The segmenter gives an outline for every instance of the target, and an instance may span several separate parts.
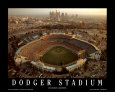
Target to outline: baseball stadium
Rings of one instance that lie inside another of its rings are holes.
[[[37,68],[39,68],[46,71],[53,72],[58,71],[56,72],[60,72],[64,69],[63,68],[70,72],[74,71],[76,69],[83,66],[87,61],[88,58],[90,58],[98,60],[100,59],[101,53],[99,49],[97,47],[90,43],[83,40],[78,39],[75,35],[71,35],[63,33],[51,33],[49,34],[45,33],[44,35],[40,37],[37,35],[32,36],[32,35],[27,37],[21,41],[20,41],[19,45],[25,42],[28,44],[26,44],[21,47],[16,51],[14,59],[17,66],[20,66],[20,63],[28,62],[32,62],[30,63]]]

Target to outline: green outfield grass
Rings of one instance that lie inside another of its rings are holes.
[[[41,60],[42,62],[54,65],[58,65],[59,66],[70,63],[75,60],[77,59],[77,54],[76,54],[69,50],[65,48],[60,46],[55,46],[57,47],[54,47],[47,52],[47,53],[42,56],[44,57],[41,57]]]

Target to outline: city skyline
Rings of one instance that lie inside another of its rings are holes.
[[[68,13],[68,15],[76,15],[74,14],[83,15],[107,15],[107,9],[105,8],[8,8],[8,15],[49,15],[49,12],[54,11],[55,13],[56,10],[61,12],[62,13]]]

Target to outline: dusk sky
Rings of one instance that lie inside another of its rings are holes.
[[[73,14],[84,15],[107,15],[107,8],[8,8],[8,15],[48,15],[50,11],[57,11],[55,10],[62,12],[60,13],[64,12],[62,13],[67,13],[71,15]]]

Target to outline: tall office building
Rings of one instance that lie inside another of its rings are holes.
[[[51,20],[56,21],[63,21],[67,20],[68,14],[66,13],[62,13],[64,12],[60,13],[60,11],[57,11],[57,9],[54,13],[53,11],[49,13],[50,17]]]

